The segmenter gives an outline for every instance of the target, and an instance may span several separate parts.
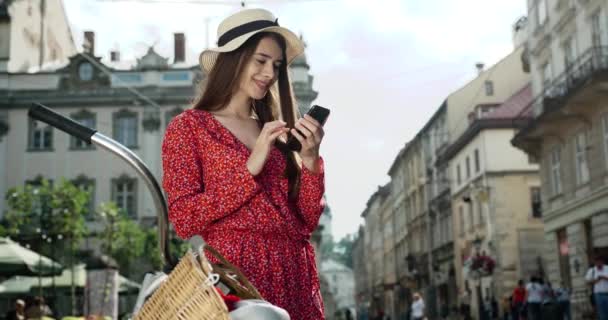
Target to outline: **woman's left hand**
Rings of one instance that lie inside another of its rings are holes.
[[[291,133],[300,143],[302,147],[299,153],[304,165],[310,170],[314,172],[318,171],[319,148],[324,136],[324,132],[322,126],[315,119],[308,115],[303,116],[305,117],[299,119],[295,124],[295,128],[291,129]]]

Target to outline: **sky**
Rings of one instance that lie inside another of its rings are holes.
[[[382,185],[390,181],[388,170],[398,152],[426,123],[448,95],[476,76],[475,63],[481,62],[492,65],[512,51],[512,26],[518,18],[526,14],[526,0],[399,0],[259,0],[245,2],[246,7],[268,9],[278,17],[280,25],[302,35],[307,45],[306,54],[314,80],[313,88],[320,93],[314,103],[331,109],[331,115],[325,126],[325,137],[321,147],[321,154],[325,161],[326,196],[333,216],[331,229],[336,240],[356,231],[363,221],[360,216],[370,196]],[[120,51],[122,61],[132,61],[144,55],[151,45],[160,55],[173,59],[173,32],[184,32],[186,39],[186,61],[196,65],[198,54],[208,45],[216,42],[216,29],[222,18],[239,10],[241,1],[223,0],[63,0],[76,44],[81,51],[84,30],[96,32],[95,53],[107,63],[111,49]]]

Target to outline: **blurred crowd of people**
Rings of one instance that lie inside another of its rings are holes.
[[[15,320],[38,319],[52,319],[51,317],[53,313],[50,307],[46,303],[43,297],[33,297],[33,299],[27,303],[22,299],[16,299],[14,303],[13,309],[8,311],[5,317],[6,320]]]

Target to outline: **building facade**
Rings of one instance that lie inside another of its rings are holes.
[[[457,276],[460,286],[471,292],[473,313],[479,314],[479,302],[493,297],[499,300],[511,294],[519,279],[542,275],[542,267],[539,263],[543,250],[542,223],[542,211],[539,205],[540,185],[538,174],[538,165],[524,153],[510,145],[510,141],[516,129],[522,126],[529,115],[520,113],[532,100],[531,87],[527,84],[502,104],[492,107],[484,113],[477,112],[472,116],[468,130],[448,148],[445,155],[456,169],[455,181],[452,185],[452,206],[454,210],[455,247]],[[484,277],[479,278],[470,265],[465,267],[478,255],[487,255],[495,261],[493,272]],[[481,244],[479,249],[474,247],[476,241]]]
[[[608,173],[608,108],[603,102],[608,98],[604,88],[608,71],[608,0],[571,1],[528,0],[528,16],[531,26],[527,45],[534,99],[529,110],[533,116],[530,122],[517,133],[512,143],[539,161],[545,242],[544,258],[546,277],[553,283],[562,283],[573,289],[572,299],[574,318],[581,319],[591,315],[588,287],[583,279],[588,266],[594,255],[608,256],[608,182],[605,178]]]
[[[357,319],[369,319],[369,310],[371,297],[370,297],[368,285],[368,274],[366,266],[365,238],[365,230],[363,226],[360,226],[357,235],[354,240],[352,251],[353,264],[354,286],[354,301],[356,308]]]
[[[32,0],[28,1],[0,1],[0,40],[0,72],[21,72],[41,70],[45,66],[65,63],[69,57],[76,53],[76,49],[63,4],[63,0]]]
[[[387,307],[384,284],[385,275],[384,238],[384,226],[382,223],[382,211],[385,206],[386,199],[389,195],[390,189],[390,183],[379,187],[367,202],[366,207],[361,216],[365,219],[364,230],[364,238],[365,266],[368,274],[367,281],[367,286],[370,297],[368,315],[372,318],[378,315],[387,313]],[[388,309],[392,309],[391,304]]]
[[[431,292],[436,306],[435,311],[445,314],[447,308],[452,309],[458,306],[458,289],[456,284],[454,260],[453,231],[452,212],[450,192],[450,185],[448,177],[448,167],[445,163],[438,165],[438,160],[447,148],[449,140],[446,119],[447,104],[444,102],[419,133],[423,144],[424,161],[427,165],[425,172],[427,200],[426,204],[429,217],[430,229],[431,266],[433,275],[430,279]]]
[[[406,258],[409,253],[409,244],[406,240],[408,233],[405,202],[406,194],[406,166],[403,158],[406,148],[405,146],[399,153],[395,159],[388,172],[392,183],[391,194],[391,204],[393,221],[389,222],[395,227],[393,231],[394,263],[393,265],[396,283],[394,287],[394,294],[395,314],[398,319],[406,316],[411,301],[411,289],[413,286],[413,279],[410,275]]]
[[[327,280],[331,292],[335,301],[335,310],[343,314],[345,310],[349,310],[353,315],[356,307],[354,298],[355,282],[353,270],[346,266],[332,259],[328,259],[321,262],[321,269],[320,271]]]

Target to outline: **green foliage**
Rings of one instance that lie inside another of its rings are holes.
[[[115,259],[121,270],[130,273],[130,268],[134,259],[141,257],[144,253],[147,238],[146,234],[141,228],[138,223],[126,216],[127,215],[112,202],[102,203],[98,209],[97,213],[104,225],[103,236],[102,251]]]
[[[163,267],[163,263],[160,251],[159,244],[158,228],[150,228],[147,232],[146,247],[146,256],[148,260],[152,265],[155,269],[159,270]],[[189,247],[189,243],[178,238],[172,233],[170,235],[170,243],[169,241],[171,255],[179,258],[183,256],[187,251]]]
[[[337,261],[350,268],[353,268],[353,261],[352,254],[353,244],[356,239],[356,235],[347,235],[341,239],[337,242],[334,242],[332,238],[325,240],[325,242],[322,241],[321,250],[321,259],[333,259]]]
[[[71,248],[77,247],[77,245],[87,233],[87,229],[84,218],[87,213],[87,207],[90,196],[88,192],[79,188],[72,183],[64,179],[54,186],[47,181],[43,179],[38,186],[28,185],[21,187],[13,187],[8,190],[5,196],[6,202],[8,207],[4,217],[3,226],[0,230],[0,235],[26,240],[39,239],[41,234],[58,239],[70,240],[73,244]]]
[[[338,261],[352,269],[353,267],[353,261],[352,254],[353,246],[356,236],[351,235],[347,235],[338,242],[335,246],[334,252],[336,253],[336,257]]]

